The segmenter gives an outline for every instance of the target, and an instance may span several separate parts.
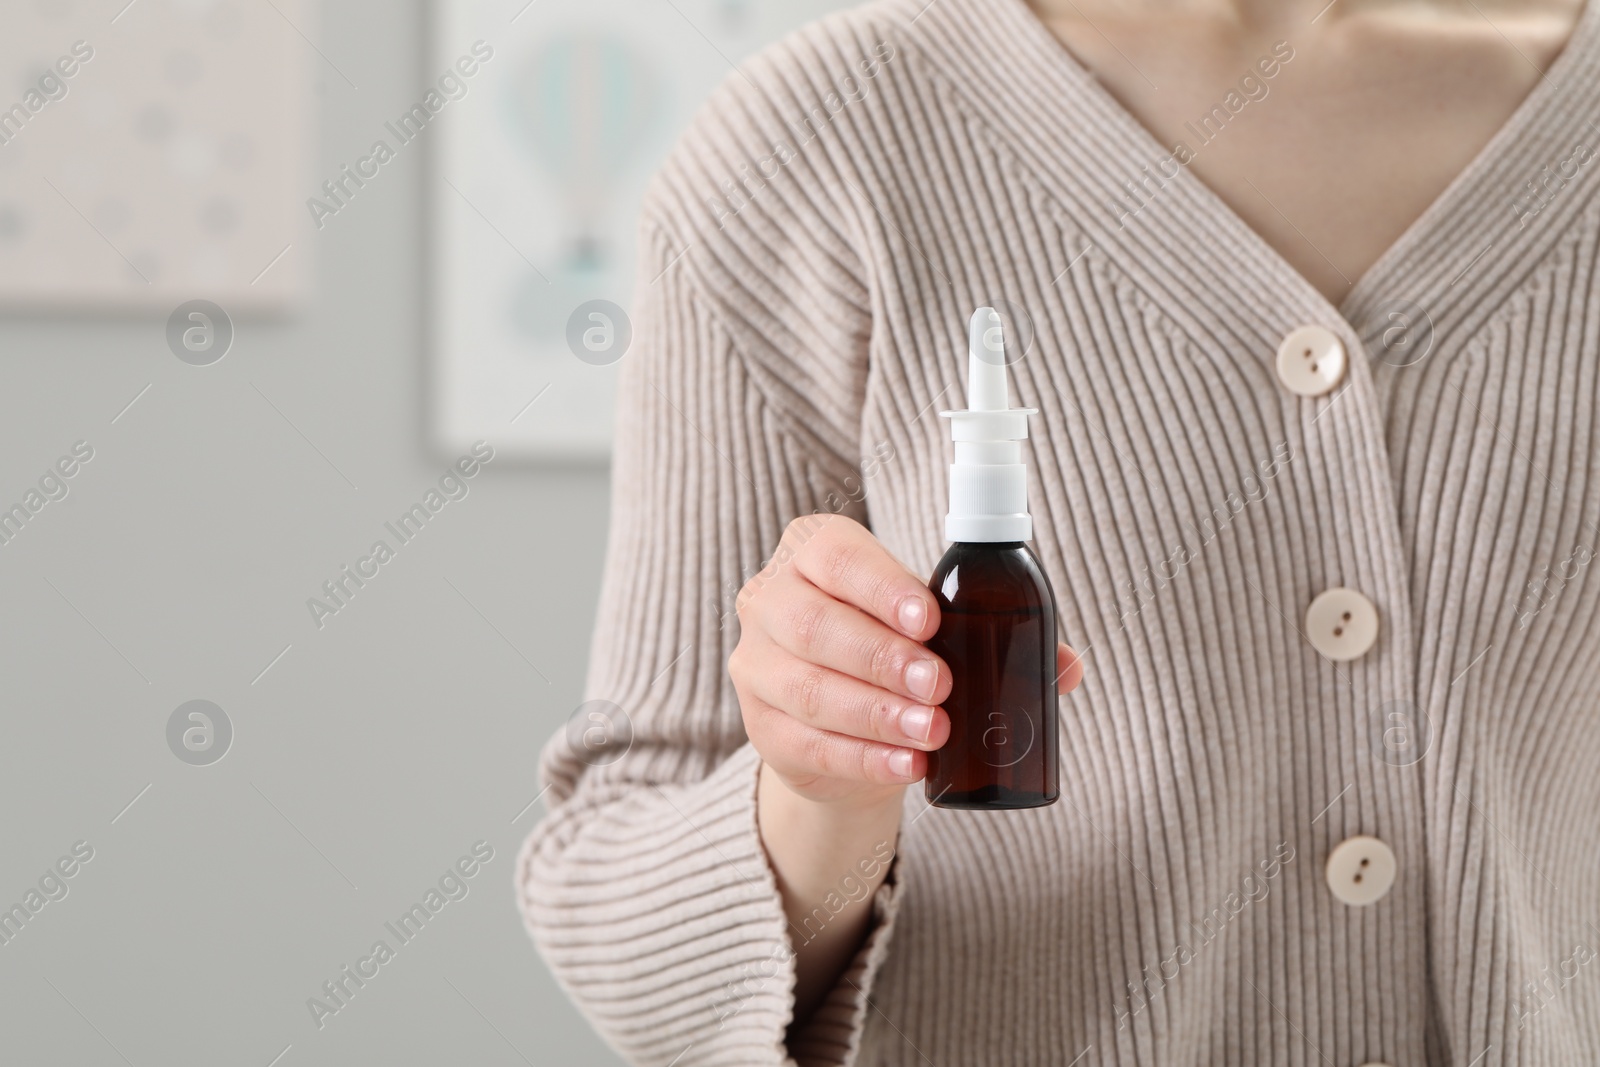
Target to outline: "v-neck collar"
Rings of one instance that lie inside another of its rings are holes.
[[[1588,1],[1555,61],[1511,115],[1467,165],[1335,305],[1187,166],[1162,184],[1154,202],[1134,218],[1120,217],[1124,183],[1146,180],[1171,153],[1073,55],[1021,0],[936,0],[917,14],[918,42],[950,76],[950,82],[1059,197],[1089,248],[1108,254],[1126,272],[1187,302],[1215,299],[1219,284],[1242,311],[1264,313],[1273,303],[1293,321],[1344,323],[1359,337],[1399,299],[1425,307],[1436,335],[1476,309],[1480,279],[1505,277],[1506,269],[1475,272],[1481,259],[1529,263],[1560,237],[1579,196],[1557,197],[1535,222],[1522,226],[1512,203],[1546,163],[1554,168],[1561,158],[1542,158],[1554,145],[1570,150],[1580,131],[1599,147],[1600,128],[1589,119],[1600,102],[1600,64],[1595,45],[1600,28],[1600,2]],[[1271,331],[1282,315],[1260,315]]]

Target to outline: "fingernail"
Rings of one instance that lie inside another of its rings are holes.
[[[909,750],[899,749],[890,754],[888,762],[890,771],[897,776],[903,778],[911,778],[913,774],[913,755]]]
[[[908,635],[920,633],[926,622],[928,614],[926,604],[920,596],[909,596],[902,601],[898,609],[898,619],[901,630]]]
[[[925,659],[915,661],[907,667],[905,674],[905,683],[911,694],[925,701],[931,701],[938,681],[938,667],[934,661]]]
[[[930,736],[933,719],[933,708],[924,706],[910,706],[902,711],[900,718],[900,727],[907,738],[920,742],[926,742]]]

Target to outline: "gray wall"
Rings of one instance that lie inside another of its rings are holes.
[[[79,438],[95,455],[0,554],[0,812],[0,907],[17,902],[81,839],[94,855],[0,952],[0,1060],[8,1063],[269,1065],[457,1063],[616,1063],[552,981],[522,930],[510,882],[517,847],[545,807],[535,803],[537,748],[578,703],[607,519],[604,470],[533,470],[495,461],[320,632],[310,626],[304,601],[439,477],[449,459],[423,446],[424,330],[423,155],[404,155],[317,239],[315,295],[291,321],[238,320],[233,351],[210,368],[184,366],[167,351],[160,319],[0,316],[0,500],[9,505]],[[328,5],[318,42],[359,69],[360,92],[319,96],[315,174],[326,173],[423,82],[423,5],[373,0]],[[365,955],[385,929],[481,838],[494,850],[462,899],[451,902],[319,1031],[305,1003],[342,967]],[[211,766],[187,766],[167,747],[168,716],[192,698],[216,702],[236,729],[229,752]]]

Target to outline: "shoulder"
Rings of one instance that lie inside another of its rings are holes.
[[[870,165],[886,151],[877,133],[891,94],[882,91],[904,61],[904,41],[918,5],[914,0],[878,0],[813,21],[738,63],[698,109],[646,189],[642,223],[668,234],[668,244],[714,248],[742,239],[824,234],[848,225],[853,172]]]
[[[874,261],[870,253],[873,210],[862,198],[865,172],[891,172],[903,165],[891,144],[899,121],[891,82],[907,64],[902,42],[922,0],[879,0],[817,20],[738,63],[700,107],[646,190],[640,226],[642,313],[664,322],[688,306],[726,340],[756,393],[768,399],[788,433],[814,442],[810,455],[853,456],[866,384],[873,316]]]

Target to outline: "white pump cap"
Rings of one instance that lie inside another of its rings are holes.
[[[945,526],[946,539],[953,542],[1006,542],[1031,540],[1032,526],[1027,507],[1026,467],[1023,463],[1020,442],[1028,437],[1027,416],[1038,410],[1011,408],[1001,319],[993,307],[978,308],[969,324],[968,409],[940,412],[950,420],[956,460],[950,467],[950,500]]]

